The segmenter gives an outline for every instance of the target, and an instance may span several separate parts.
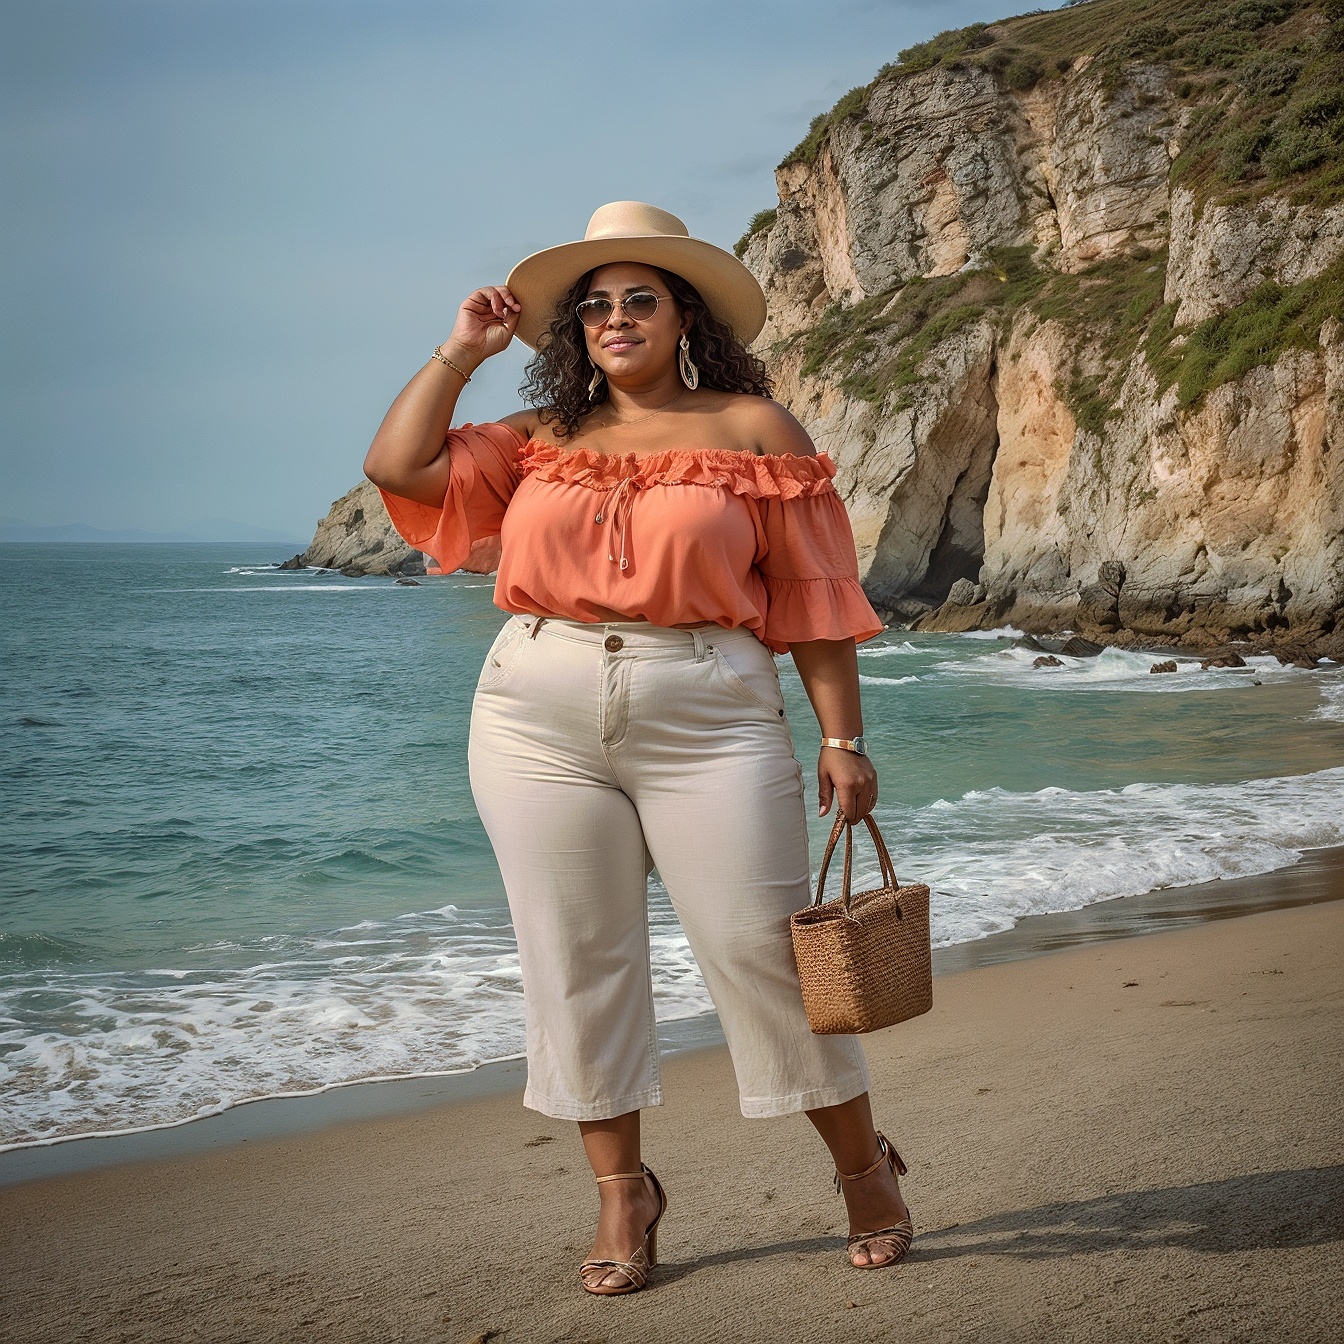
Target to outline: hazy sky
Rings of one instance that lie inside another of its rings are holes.
[[[524,254],[581,236],[591,210],[608,199],[645,199],[680,214],[693,234],[730,248],[754,212],[776,203],[772,170],[817,114],[907,46],[944,29],[1029,8],[984,0],[785,0],[772,4],[714,0],[612,4],[527,0],[365,0],[5,0],[0,7],[0,322],[0,512],[36,524],[172,530],[218,515],[306,541],[332,501],[359,480],[364,451],[389,401],[450,329],[457,305],[475,285],[499,282]],[[526,349],[517,343],[476,375],[459,405],[459,419],[488,420],[513,411]]]

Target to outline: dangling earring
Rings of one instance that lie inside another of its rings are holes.
[[[604,377],[604,373],[601,369],[594,365],[594,371],[588,387],[588,399],[592,401],[597,399],[600,387]]]
[[[694,390],[698,387],[699,373],[697,366],[693,363],[690,357],[690,343],[687,335],[683,334],[679,343],[679,366],[681,378],[688,389]]]

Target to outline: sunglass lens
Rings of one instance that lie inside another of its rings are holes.
[[[623,303],[623,307],[626,313],[632,320],[639,321],[648,320],[657,309],[659,300],[655,294],[647,292],[638,292],[628,296]]]
[[[599,326],[606,322],[612,313],[613,305],[609,299],[587,299],[577,306],[577,314],[581,322],[586,326],[594,327]]]

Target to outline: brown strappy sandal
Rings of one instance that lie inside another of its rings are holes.
[[[866,1269],[884,1268],[895,1264],[904,1257],[913,1240],[914,1232],[912,1221],[908,1217],[896,1225],[875,1231],[855,1234],[848,1238],[847,1246],[853,1268]],[[882,1133],[878,1132],[879,1155],[874,1163],[861,1172],[851,1175],[835,1171],[835,1187],[838,1194],[842,1189],[841,1181],[857,1181],[876,1171],[886,1162],[898,1176],[907,1175],[907,1169],[899,1154]],[[855,1250],[868,1251],[876,1243],[895,1252],[889,1258],[877,1261],[871,1259],[865,1264],[857,1264],[852,1257]]]
[[[619,1180],[642,1179],[646,1176],[652,1180],[660,1202],[659,1212],[646,1230],[643,1242],[626,1262],[604,1259],[587,1259],[579,1268],[579,1275],[585,1291],[595,1295],[619,1295],[638,1291],[646,1285],[651,1271],[657,1264],[657,1227],[667,1207],[667,1199],[658,1177],[642,1162],[641,1171],[634,1173],[621,1173],[596,1178],[598,1183]],[[598,1269],[603,1271],[597,1278],[598,1283],[614,1270],[627,1278],[626,1284],[613,1287],[592,1286],[587,1277],[587,1272]]]

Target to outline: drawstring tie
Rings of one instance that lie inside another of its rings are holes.
[[[595,516],[595,523],[599,525],[608,520],[608,559],[613,563],[617,563],[621,571],[626,571],[630,565],[626,554],[629,520],[634,494],[639,488],[637,477],[625,477],[611,490],[607,493]],[[619,531],[619,556],[616,552],[616,539]]]

